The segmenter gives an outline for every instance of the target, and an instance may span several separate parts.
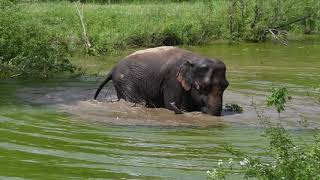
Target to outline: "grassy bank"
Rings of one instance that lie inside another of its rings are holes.
[[[108,5],[84,4],[84,19],[90,41],[95,49],[100,53],[107,53],[132,47],[158,46],[162,45],[197,44],[202,44],[218,38],[224,38],[222,24],[227,15],[221,15],[226,7],[223,1],[216,4],[217,10],[215,16],[219,18],[209,20],[207,16],[209,14],[208,9],[204,3],[180,3],[174,4],[170,3],[162,4],[116,4]],[[83,44],[82,39],[82,29],[78,15],[74,4],[70,3],[39,3],[31,5],[27,4],[21,5],[23,10],[32,20],[50,27],[52,31],[56,31],[62,37],[67,40],[70,50],[74,50]]]
[[[236,41],[242,40],[253,41],[262,41],[269,36],[273,35],[264,32],[279,26],[285,26],[288,22],[290,26],[279,28],[295,34],[311,33],[315,33],[319,31],[319,23],[314,19],[308,19],[307,22],[302,21],[291,25],[290,22],[306,16],[310,13],[316,14],[314,8],[319,6],[319,2],[311,0],[305,1],[298,1],[292,0],[285,3],[274,1],[261,2],[254,0],[248,0],[241,4],[240,1],[230,1],[219,0],[210,2],[179,3],[149,4],[107,4],[103,5],[97,4],[84,4],[84,20],[90,41],[95,49],[100,53],[114,52],[114,50],[125,49],[129,47],[145,47],[165,45],[179,45],[181,44],[192,45],[204,44],[217,39],[226,39]],[[30,19],[46,26],[56,32],[68,42],[70,49],[77,49],[77,46],[83,44],[82,39],[82,28],[74,3],[36,3],[34,4],[20,4],[22,9]],[[278,2],[279,7],[274,7],[274,2]],[[309,8],[311,12],[306,12]]]
[[[83,37],[83,29],[74,3],[66,2],[28,3],[11,4],[2,2],[0,22],[2,26],[0,30],[1,36],[0,47],[2,47],[0,56],[2,72],[2,76],[16,76],[27,74],[34,76],[50,77],[50,74],[62,71],[74,71],[68,60],[69,56],[80,50],[90,55],[109,54],[129,48],[142,47],[149,47],[165,45],[194,45],[205,44],[218,39],[223,39],[233,41],[249,41],[260,42],[270,38],[284,39],[287,31],[291,34],[318,33],[319,29],[318,10],[320,6],[317,0],[306,0],[302,1],[292,0],[284,2],[276,0],[264,1],[255,0],[235,1],[216,0],[217,1],[171,3],[147,3],[95,4],[87,4],[83,5],[84,25],[87,31],[87,36]],[[82,6],[79,3],[80,12]],[[21,69],[26,73],[20,73]],[[47,64],[44,68],[43,64]]]

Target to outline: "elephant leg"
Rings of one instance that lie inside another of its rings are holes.
[[[166,108],[173,111],[177,114],[181,114],[183,113],[180,108],[181,108],[182,101],[182,97],[183,97],[185,92],[184,92],[180,86],[170,86],[172,87],[168,86],[171,88],[166,88],[164,91],[164,104],[165,108]]]
[[[170,104],[172,108],[176,115],[177,114],[183,114],[183,113],[175,104],[175,102],[171,102]]]
[[[156,108],[156,106],[152,103],[146,103],[145,106],[147,108]]]

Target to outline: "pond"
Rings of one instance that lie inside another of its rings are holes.
[[[206,179],[206,171],[216,167],[219,160],[228,160],[231,156],[225,152],[221,146],[228,143],[254,155],[264,156],[267,140],[262,136],[263,132],[251,102],[256,103],[255,107],[274,119],[278,120],[279,116],[273,109],[266,107],[265,100],[271,85],[285,85],[294,99],[288,103],[286,112],[280,115],[281,121],[300,142],[308,142],[312,137],[313,131],[303,127],[304,119],[308,120],[308,127],[314,128],[320,126],[320,106],[309,95],[317,92],[311,87],[319,85],[320,81],[320,41],[304,41],[302,42],[293,42],[286,46],[270,43],[258,44],[244,43],[231,45],[224,43],[216,43],[209,46],[197,47],[184,47],[201,55],[218,58],[224,61],[227,66],[227,75],[230,85],[224,95],[224,103],[235,103],[240,105],[244,108],[244,112],[240,114],[226,114],[222,117],[212,117],[195,112],[176,115],[164,109],[147,109],[124,102],[105,102],[114,99],[114,91],[110,85],[103,91],[106,96],[97,101],[92,101],[92,95],[100,81],[88,79],[79,81],[51,81],[47,82],[15,81],[1,81],[0,91],[0,179],[82,179],[86,178],[103,179]],[[114,62],[120,57],[101,57],[85,62],[89,72],[93,72],[99,69],[106,72],[110,66],[110,62]]]

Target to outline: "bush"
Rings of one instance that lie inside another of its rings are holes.
[[[283,87],[275,88],[277,87],[271,87],[270,89],[271,93],[267,98],[267,104],[268,106],[272,106],[276,107],[277,111],[279,114],[285,110],[285,105],[288,100],[291,100],[291,96],[288,95],[288,91],[287,88]]]
[[[68,50],[66,44],[53,32],[45,26],[42,25],[27,19],[26,18],[19,7],[7,1],[5,4],[3,0],[1,4],[0,21],[1,26],[0,27],[0,60],[1,76],[5,77],[12,76],[10,77],[33,78],[48,78],[57,73],[68,71],[73,73],[75,68],[70,64]]]
[[[164,3],[158,0],[152,1],[129,0],[117,1],[108,1],[112,4],[84,4],[83,12],[86,31],[86,37],[83,37],[83,30],[74,4],[66,1],[56,2],[36,3],[32,1],[26,1],[4,0],[0,0],[0,6],[0,49],[0,76],[38,77],[47,78],[56,73],[67,71],[72,72],[74,68],[69,61],[69,54],[81,51],[87,55],[108,54],[120,51],[129,48],[152,47],[166,45],[201,45],[219,39],[228,39],[232,41],[244,40],[257,42],[266,40],[268,33],[278,39],[286,39],[287,32],[304,33],[310,33],[319,32],[319,17],[320,1],[314,0],[290,0],[286,1],[274,0],[267,1],[255,0],[214,0],[181,2],[181,0],[169,0]],[[107,1],[92,0],[84,2],[105,2]]]
[[[320,2],[316,0],[290,0],[286,1],[274,0],[265,1],[257,0],[231,0],[228,9],[229,18],[228,19],[229,39],[234,40],[247,40],[256,42],[260,41],[264,41],[267,39],[267,35],[270,35],[274,38],[281,40],[283,35],[285,36],[287,32],[300,31],[310,34],[312,32],[317,31],[316,26],[316,17],[319,17]]]
[[[288,131],[282,127],[280,122],[276,125],[272,125],[269,118],[257,111],[258,120],[265,125],[267,124],[265,131],[265,135],[269,141],[269,150],[266,152],[269,156],[263,160],[260,158],[254,157],[242,152],[231,146],[227,145],[224,147],[226,151],[233,155],[235,158],[240,160],[239,163],[234,163],[232,158],[225,164],[221,159],[218,164],[218,168],[214,169],[211,171],[207,171],[208,179],[225,179],[228,175],[235,174],[242,174],[246,179],[251,178],[264,179],[287,179],[316,180],[320,179],[320,132],[316,133],[314,137],[314,141],[308,145],[304,144],[300,146],[294,143]],[[268,103],[271,101],[279,113],[285,110],[284,106],[286,103],[285,99],[289,98],[287,88],[283,87],[281,88],[272,88],[271,94],[268,98]]]
[[[315,180],[320,179],[320,135],[319,133],[315,135],[314,140],[312,144],[299,146],[294,144],[291,137],[285,129],[281,127],[271,127],[266,130],[266,136],[269,140],[269,153],[270,155],[269,160],[262,160],[258,158],[252,157],[229,146],[224,147],[226,150],[240,160],[239,163],[233,163],[233,160],[229,160],[229,163],[220,162],[218,168],[207,172],[209,179],[225,179],[229,174],[238,173],[240,168],[240,174],[243,174],[245,178],[270,179],[288,179]],[[238,170],[232,170],[237,168]]]

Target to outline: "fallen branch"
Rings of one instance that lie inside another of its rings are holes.
[[[281,33],[278,32],[282,31],[279,29],[286,27],[290,25],[301,21],[306,20],[306,19],[311,17],[311,15],[309,15],[299,18],[297,18],[284,24],[278,25],[279,26],[269,28],[265,30],[264,36],[266,36],[268,32],[272,35],[273,38],[279,41],[283,44],[287,46],[288,45],[287,40],[281,37]]]
[[[19,76],[23,74],[21,73],[17,74],[16,74],[9,76],[12,78],[18,77]]]
[[[269,31],[270,33],[274,39],[278,40],[279,41],[285,45],[287,46],[288,45],[287,40],[283,39],[284,38],[280,38],[282,37],[278,35],[277,36],[278,32],[278,30],[274,29],[268,29],[268,33]],[[276,31],[277,32],[277,34],[275,33],[273,32]]]

